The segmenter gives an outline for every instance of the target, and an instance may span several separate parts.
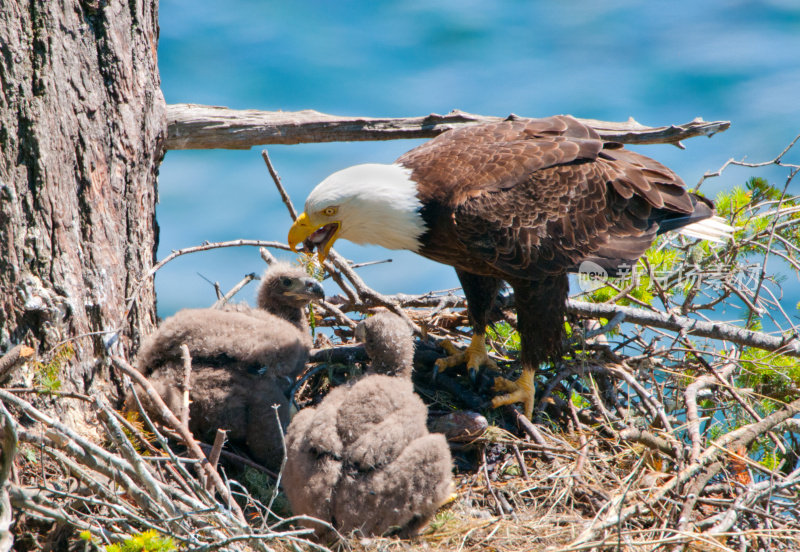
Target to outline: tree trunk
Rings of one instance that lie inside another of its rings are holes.
[[[155,325],[155,301],[152,280],[145,285],[132,312],[126,317],[126,298],[153,263],[159,234],[155,219],[157,169],[162,156],[166,125],[165,104],[159,85],[156,52],[158,33],[157,2],[142,0],[3,0],[0,17],[0,352],[21,341],[36,347],[43,358],[58,344],[70,338],[76,354],[59,375],[65,388],[85,391],[95,382],[103,382],[105,347],[118,328],[124,353],[137,348],[139,336]]]

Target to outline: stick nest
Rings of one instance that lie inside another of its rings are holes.
[[[164,415],[168,425],[158,428],[141,409],[132,419],[114,409],[117,397],[96,392],[89,396],[61,388],[57,364],[69,361],[63,350],[50,352],[34,362],[28,349],[15,348],[0,359],[0,378],[15,377],[0,392],[1,455],[0,460],[0,549],[32,550],[97,549],[158,535],[161,549],[212,550],[403,550],[407,549],[462,550],[793,550],[800,536],[800,439],[800,396],[796,355],[790,349],[766,352],[756,342],[742,341],[743,348],[690,338],[691,327],[666,331],[625,324],[622,317],[607,319],[569,317],[569,355],[539,373],[533,423],[511,407],[494,411],[485,409],[493,374],[484,373],[476,388],[463,374],[447,372],[431,382],[432,362],[443,354],[438,344],[445,337],[463,346],[469,339],[463,299],[452,290],[416,296],[385,296],[368,287],[351,264],[332,251],[323,269],[343,293],[315,306],[310,314],[314,328],[325,328],[305,375],[296,382],[293,395],[300,407],[315,404],[333,387],[360,373],[363,351],[350,340],[357,320],[376,308],[387,308],[404,317],[418,332],[414,385],[429,406],[433,426],[459,410],[481,410],[489,420],[489,430],[468,442],[453,442],[457,496],[412,540],[343,535],[335,542],[316,542],[296,523],[278,489],[280,477],[227,450],[222,469],[209,461],[182,421]],[[680,277],[688,268],[698,275],[713,262],[739,271],[746,254],[778,255],[799,272],[797,225],[800,200],[786,192],[799,167],[790,164],[791,173],[782,192],[752,179],[746,193],[732,192],[717,207],[737,228],[736,242],[721,251],[699,250],[684,241],[674,245],[681,255],[667,258],[659,245],[646,259],[649,268],[668,267],[669,277],[604,288],[605,303],[636,306],[646,310],[701,316],[715,306],[741,307],[749,330],[763,313],[791,324],[782,335],[790,343],[798,331],[779,303],[773,278],[761,271],[753,288],[728,278],[712,293],[695,282],[687,287]],[[505,296],[493,314],[492,353],[508,374],[518,372],[512,297]],[[131,390],[138,372],[123,358],[109,356],[97,361],[112,366],[120,388]],[[159,263],[148,276],[178,255],[225,246],[264,245],[287,250],[285,244],[242,240],[178,250]],[[85,423],[66,422],[75,418],[52,413],[79,410]],[[761,336],[751,331],[741,339]]]

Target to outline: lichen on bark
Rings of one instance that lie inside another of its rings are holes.
[[[141,276],[153,265],[158,233],[155,218],[157,168],[163,154],[166,119],[157,66],[156,51],[158,32],[157,3],[140,0],[95,3],[66,0],[59,3],[9,0],[0,15],[0,353],[21,341],[37,347],[42,355],[64,339],[75,339],[76,357],[63,375],[67,386],[83,391],[96,382],[109,332],[121,328],[120,345],[126,354],[137,348],[140,335],[155,326],[154,290],[149,282],[129,316],[125,316],[125,301]]]

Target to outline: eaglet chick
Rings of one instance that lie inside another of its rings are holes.
[[[405,536],[414,534],[448,498],[452,487],[452,462],[446,439],[440,434],[430,434],[426,428],[427,408],[414,392],[410,376],[413,356],[413,340],[410,328],[395,314],[381,313],[361,322],[355,332],[372,360],[366,376],[354,384],[333,389],[317,407],[304,409],[295,416],[287,431],[287,464],[284,471],[283,486],[295,514],[305,514],[328,522],[341,532],[360,531],[366,535],[397,533]]]
[[[321,285],[301,269],[284,263],[275,263],[264,275],[257,296],[257,309],[242,305],[228,306],[223,309],[186,309],[165,320],[159,328],[143,345],[138,358],[138,369],[145,374],[173,413],[180,418],[183,407],[182,387],[184,374],[179,345],[186,343],[192,358],[189,428],[196,437],[207,442],[213,439],[218,428],[228,429],[228,439],[237,449],[248,452],[253,459],[271,468],[279,466],[284,455],[273,404],[280,405],[278,412],[282,429],[289,423],[289,401],[285,394],[305,365],[312,344],[304,309],[310,301],[324,297]]]

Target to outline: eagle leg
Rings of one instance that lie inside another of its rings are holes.
[[[535,370],[526,368],[515,382],[502,377],[497,377],[494,382],[494,390],[507,392],[492,399],[492,408],[496,408],[508,404],[522,403],[525,416],[529,419],[532,417],[533,411],[535,391]]]
[[[462,352],[457,351],[451,343],[442,345],[448,353],[448,357],[437,360],[434,376],[448,368],[466,363],[470,378],[474,384],[477,379],[477,372],[482,365],[497,370],[497,364],[489,358],[486,348],[485,335],[485,329],[488,323],[489,313],[500,289],[502,282],[497,278],[477,275],[456,268],[456,272],[465,294],[470,322],[473,328],[473,335],[469,346]]]
[[[463,351],[458,351],[452,343],[448,340],[444,340],[441,345],[443,349],[447,352],[448,356],[443,358],[437,359],[435,363],[434,377],[449,368],[463,364],[466,364],[471,381],[475,382],[477,378],[477,371],[482,366],[486,366],[493,369],[497,369],[497,364],[488,355],[485,342],[485,334],[481,333],[475,332],[468,347]]]
[[[522,374],[515,382],[502,377],[495,379],[494,390],[505,394],[496,396],[491,403],[493,407],[522,402],[525,415],[530,418],[533,412],[535,392],[535,372],[540,363],[557,359],[561,356],[564,324],[564,305],[568,294],[569,282],[566,274],[555,274],[538,280],[514,280],[509,282],[514,289],[517,311],[517,329],[520,335],[520,358],[522,366]]]

